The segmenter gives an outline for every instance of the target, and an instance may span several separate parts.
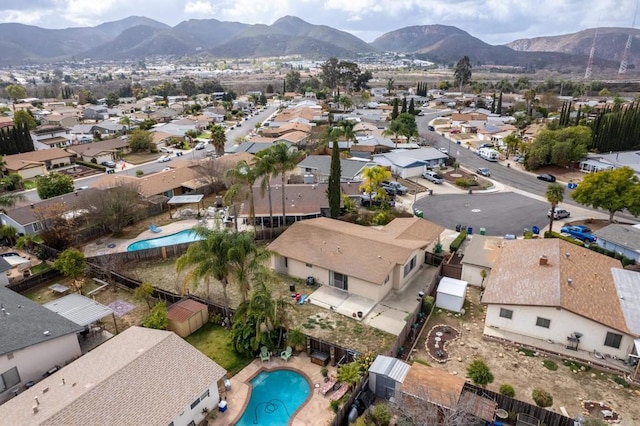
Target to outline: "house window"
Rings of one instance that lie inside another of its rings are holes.
[[[414,256],[409,263],[407,263],[404,267],[404,277],[405,277],[415,268],[417,259],[417,256]]]
[[[18,372],[17,367],[12,367],[14,368],[8,370],[0,375],[0,392],[3,392],[8,389],[20,383],[20,377]]]
[[[348,289],[348,276],[346,275],[335,272],[331,272],[330,283],[331,286],[347,291]]]
[[[204,392],[200,398],[201,401],[208,397],[209,397],[210,394],[209,391],[208,389],[205,393]]]
[[[538,317],[536,323],[537,326],[546,328],[550,328],[550,319],[546,319],[544,318]]]
[[[33,223],[33,228],[35,232],[41,231],[43,228],[43,226],[41,222],[39,221]]]
[[[288,259],[286,256],[284,259],[284,264],[285,268],[288,268]]]
[[[312,268],[313,268],[313,265],[309,263],[304,264],[307,266],[305,267]]]
[[[191,403],[190,407],[192,410],[199,404],[200,400],[200,398],[198,398],[193,402]]]
[[[620,348],[621,341],[622,339],[622,335],[610,332],[607,332],[607,334],[605,340],[604,345],[607,346],[618,349]]]
[[[501,307],[499,316],[504,318],[511,319],[512,319],[513,313],[513,311],[508,309],[502,308]]]

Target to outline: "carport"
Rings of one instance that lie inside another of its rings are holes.
[[[81,326],[86,327],[110,315],[112,316],[116,333],[118,333],[117,325],[114,313],[112,309],[93,300],[79,294],[73,293],[56,300],[43,305],[48,309]]]
[[[168,202],[170,220],[172,217],[171,206],[174,205],[193,204],[197,204],[198,212],[199,213],[201,208],[204,209],[204,206],[202,202],[204,195],[200,194],[195,195],[185,195],[173,196]]]

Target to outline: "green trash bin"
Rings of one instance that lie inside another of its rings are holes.
[[[414,212],[415,216],[421,218],[423,218],[423,211],[418,209],[415,209]]]
[[[482,235],[486,235],[486,229],[483,227],[481,227],[479,231],[479,234]]]

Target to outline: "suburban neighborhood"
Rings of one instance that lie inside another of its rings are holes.
[[[501,79],[463,55],[448,65],[379,51],[351,59],[327,55],[326,60],[230,60],[225,69],[155,56],[143,64],[110,62],[0,67],[0,425],[156,424],[161,425],[522,425],[575,426],[640,423],[640,152],[635,131],[640,121],[637,99],[614,82],[553,82],[522,73]]]

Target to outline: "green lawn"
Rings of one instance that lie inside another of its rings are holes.
[[[199,330],[187,337],[186,341],[195,347],[211,359],[227,370],[230,376],[235,375],[250,363],[253,359],[240,356],[232,349],[230,338],[230,331],[219,326],[208,323]]]
[[[34,275],[50,270],[51,268],[46,262],[42,262],[42,263],[36,265],[32,267],[31,268],[31,273]]]
[[[36,187],[35,181],[31,180],[24,180],[23,183],[25,190],[37,188]]]

